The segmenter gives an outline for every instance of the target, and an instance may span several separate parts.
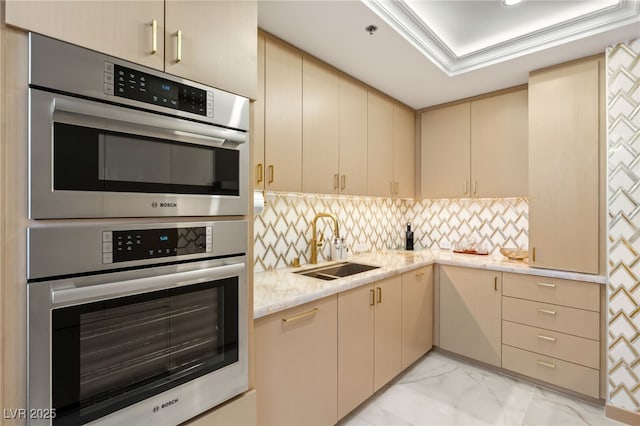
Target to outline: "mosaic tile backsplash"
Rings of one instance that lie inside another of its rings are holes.
[[[609,217],[608,232],[609,245],[608,250],[609,275],[608,296],[608,384],[610,405],[640,413],[640,217],[640,39],[620,44],[607,50],[607,85],[608,91],[607,104],[608,126],[608,213]]]
[[[528,201],[524,198],[491,199],[427,200],[403,200],[387,198],[319,195],[308,194],[267,192],[265,198],[265,208],[254,220],[254,259],[256,272],[287,267],[296,256],[302,264],[308,263],[310,254],[309,244],[312,238],[311,223],[316,214],[322,212],[332,213],[338,217],[340,235],[351,252],[404,248],[406,222],[411,223],[414,233],[415,249],[430,248],[449,248],[458,241],[471,238],[478,244],[483,244],[491,252],[497,252],[500,247],[528,247]],[[317,221],[318,235],[321,231],[325,239],[333,237],[333,224],[330,219],[322,218]],[[328,259],[329,248],[327,244],[319,252],[318,261]]]

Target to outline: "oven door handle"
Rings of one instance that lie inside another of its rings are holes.
[[[127,132],[138,129],[146,128],[157,134],[163,134],[169,136],[185,136],[197,139],[200,143],[217,147],[229,143],[236,145],[246,142],[246,134],[239,131],[186,120],[168,120],[166,117],[142,111],[63,96],[57,95],[52,100],[52,114],[54,121],[69,122],[71,124],[86,125],[97,119],[105,123],[110,123],[114,128]]]
[[[146,292],[180,287],[237,276],[244,276],[246,268],[245,263],[236,263],[204,269],[158,276],[127,280],[104,284],[55,289],[51,290],[51,301],[53,305],[64,305],[100,300],[137,294]]]

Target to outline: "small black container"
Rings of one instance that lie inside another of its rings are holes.
[[[414,238],[413,231],[411,231],[411,224],[407,222],[406,236],[405,249],[408,250],[414,250]]]

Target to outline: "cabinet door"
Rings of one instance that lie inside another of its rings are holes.
[[[457,105],[431,110],[422,113],[421,120],[421,192],[422,198],[458,198],[470,196],[470,103],[463,103]]]
[[[274,191],[300,192],[302,188],[302,60],[301,54],[270,38],[267,38],[265,48],[265,141],[266,189]]]
[[[394,104],[394,180],[395,184],[394,191],[394,196],[402,198],[415,198],[415,129],[416,125],[415,118],[415,112],[411,109],[398,104]]]
[[[390,278],[374,283],[376,295],[374,353],[374,391],[378,390],[390,381],[401,371],[402,359],[402,351],[401,347],[402,341],[402,285],[400,276]]]
[[[600,124],[599,111],[600,106],[599,63],[597,59],[532,74],[529,81],[529,234],[530,262],[532,266],[590,273],[598,273],[599,259],[599,128]]]
[[[329,194],[339,192],[339,182],[338,162],[339,156],[339,116],[340,94],[339,78],[336,72],[308,57],[303,57],[303,93],[302,116],[303,129],[302,188],[303,192]]]
[[[329,297],[256,320],[255,325],[255,386],[258,397],[258,425],[324,425],[335,424],[337,420],[336,392],[337,386],[337,296]]]
[[[393,170],[393,157],[394,153],[393,140],[394,135],[393,126],[393,121],[394,115],[392,102],[386,98],[369,90],[368,98],[368,195],[375,196],[392,196]]]
[[[406,368],[432,348],[433,342],[433,267],[431,266],[402,274],[402,369]]]
[[[480,361],[497,366],[501,366],[501,276],[500,272],[445,266],[441,266],[440,273],[440,348]]]
[[[527,88],[516,91],[471,102],[471,142],[472,146],[471,163],[471,192],[474,197],[487,198],[526,196],[528,191],[528,123]]]
[[[257,96],[253,106],[252,134],[251,143],[253,147],[253,187],[257,189],[265,190],[265,166],[264,162],[265,148],[264,150],[265,136],[264,134],[265,128],[265,36],[259,33],[257,47],[257,56],[258,60],[257,67]]]
[[[351,195],[367,195],[367,110],[367,89],[360,84],[346,77],[340,76],[340,106],[339,110],[340,116],[339,130],[340,148],[339,164],[340,176],[340,193]]]
[[[118,1],[32,1],[10,0],[5,2],[5,23],[32,31],[133,62],[160,70],[164,69],[164,0],[159,0],[122,2]],[[154,36],[152,22],[156,22],[155,33],[157,49],[154,54],[152,49]]]
[[[342,418],[373,394],[374,384],[374,323],[375,301],[374,289],[372,285],[360,287],[338,294],[338,418]]]
[[[255,99],[257,92],[256,68],[257,1],[212,1],[208,2],[188,0],[165,0],[165,21],[166,25],[165,40],[165,71],[169,73],[216,87],[220,89]],[[181,31],[181,43],[178,39],[177,31]]]

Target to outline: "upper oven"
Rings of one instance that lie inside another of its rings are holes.
[[[30,217],[34,219],[61,218],[189,216],[245,215],[248,211],[249,104],[248,99],[35,34],[30,34],[29,136]]]

